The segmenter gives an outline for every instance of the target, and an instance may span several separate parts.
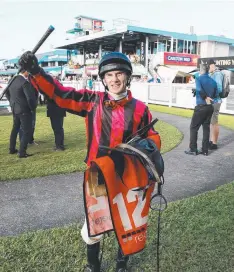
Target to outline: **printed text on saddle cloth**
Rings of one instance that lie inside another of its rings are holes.
[[[123,175],[123,180],[120,179],[113,169],[114,165],[111,159],[108,157],[108,164],[110,167],[101,168],[103,162],[99,159],[97,159],[106,184],[98,185],[97,173],[91,171],[92,174],[86,172],[85,187],[85,194],[86,214],[89,236],[95,236],[114,229],[120,246],[124,254],[127,255],[135,253],[142,250],[145,246],[148,216],[150,200],[154,188],[154,184],[149,188],[144,199],[143,198],[144,191],[137,191],[135,190],[148,184],[148,175],[142,165],[138,160],[133,160],[131,157],[125,158],[125,161],[126,169]]]

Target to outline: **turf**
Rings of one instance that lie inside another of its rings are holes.
[[[57,152],[53,151],[54,141],[54,137],[49,120],[46,116],[46,111],[45,107],[38,107],[37,112],[37,117],[35,135],[35,141],[39,143],[38,147],[34,145],[33,146],[29,145],[28,152],[35,155],[26,159],[20,159],[15,155],[8,155],[9,137],[12,126],[12,116],[0,116],[0,136],[0,163],[1,167],[0,176],[0,180],[13,180],[51,175],[56,174],[68,173],[85,170],[86,166],[84,162],[86,154],[86,136],[84,119],[80,117],[68,113],[64,121],[65,141],[66,150],[63,152]],[[182,139],[182,135],[177,128],[162,122],[158,122],[155,127],[161,135],[162,139],[162,152],[167,152],[177,145]]]
[[[234,248],[234,226],[233,228],[234,216],[233,210],[234,204],[234,183],[230,183],[215,190],[201,195],[169,204],[168,208],[162,215],[161,234],[160,261],[161,272],[222,272],[234,272],[234,260],[233,256]],[[0,260],[2,272],[30,271],[41,272],[70,272],[83,271],[83,267],[86,262],[85,252],[86,252],[85,246],[80,236],[80,225],[73,225],[65,227],[47,230],[42,230],[25,234],[15,237],[2,237],[0,240]],[[156,248],[157,212],[151,212],[150,218],[147,247],[144,251],[131,257],[129,265],[132,271],[147,271],[152,272],[156,271]],[[115,236],[113,234],[105,239],[104,256],[103,265],[104,271],[112,272],[114,270],[117,247]]]

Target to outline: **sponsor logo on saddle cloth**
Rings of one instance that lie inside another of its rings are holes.
[[[151,196],[154,189],[154,182],[147,190],[144,199],[143,197],[144,191],[138,189],[149,185],[148,172],[140,161],[133,156],[124,155],[124,171],[121,179],[116,172],[114,163],[109,156],[104,156],[93,161],[90,168],[85,173],[84,186],[85,206],[88,231],[90,237],[94,237],[103,233],[113,230],[115,231],[120,247],[125,255],[134,254],[144,249],[146,241],[147,223]]]

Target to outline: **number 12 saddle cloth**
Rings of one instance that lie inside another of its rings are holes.
[[[152,137],[144,139],[139,138],[131,144],[121,144],[113,149],[109,149],[106,156],[98,158],[91,162],[91,166],[86,171],[84,177],[84,200],[88,232],[89,236],[92,237],[111,231],[115,231],[116,237],[124,255],[128,255],[136,253],[144,249],[147,236],[147,224],[151,197],[156,183],[160,184],[164,169],[164,163],[158,148]]]

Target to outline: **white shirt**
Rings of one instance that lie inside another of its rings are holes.
[[[28,82],[28,77],[25,77],[25,75],[21,73],[19,73],[19,75],[26,79]]]

